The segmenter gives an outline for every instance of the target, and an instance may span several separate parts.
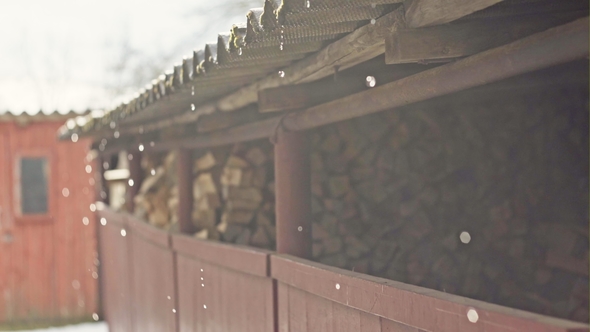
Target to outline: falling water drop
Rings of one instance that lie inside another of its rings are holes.
[[[240,55],[240,57],[243,53],[242,48],[239,48],[238,51],[238,55]]]
[[[476,323],[478,321],[479,317],[477,311],[474,309],[472,308],[468,310],[467,315],[468,320],[472,323]]]
[[[89,225],[89,219],[87,217],[83,217],[82,221],[85,226]]]
[[[191,95],[193,95],[194,97],[195,91],[194,86],[191,86]]]
[[[460,241],[465,244],[467,244],[471,241],[471,237],[469,233],[465,231],[460,233]]]
[[[85,168],[86,173],[90,174],[92,171],[92,166],[90,165],[86,165]]]
[[[107,222],[108,221],[104,218],[101,218],[100,220],[100,224],[104,226],[106,226]]]
[[[150,143],[150,147],[154,147],[155,146],[155,142],[151,141]]]
[[[98,279],[98,273],[96,272],[92,272],[92,275],[93,279]]]
[[[171,296],[167,296],[167,299],[170,300],[171,300]]]
[[[278,74],[280,78],[284,78],[285,76],[285,72],[281,70],[281,71],[278,72]]]
[[[92,315],[92,319],[95,321],[98,321],[99,319],[99,317],[97,313],[93,313]]]
[[[300,232],[302,232],[303,228],[304,227],[300,226],[296,229]]]
[[[202,306],[204,307],[202,308],[207,309],[207,306],[205,305]]]
[[[106,170],[108,170],[110,166],[108,162],[104,162],[103,164],[103,168]]]
[[[205,287],[205,285],[203,284],[201,284],[201,287]]]
[[[120,134],[119,131],[115,131],[113,135],[114,137],[115,138],[119,138]]]
[[[373,25],[377,24],[376,23],[376,21],[373,17],[373,19],[371,19],[370,23]]]
[[[155,169],[151,169],[150,173],[153,177],[156,173]]]
[[[129,179],[128,181],[128,185],[131,187],[135,186],[134,185],[134,183],[133,179]]]
[[[339,285],[341,284],[337,283],[336,282],[335,287],[338,291],[339,290],[341,286]]]
[[[371,88],[376,86],[376,80],[374,76],[368,76],[366,77],[366,81],[365,83],[367,87]]]
[[[120,233],[122,237],[126,237],[126,230],[125,229],[121,229]]]
[[[132,154],[128,154],[128,156],[127,156],[129,161],[133,160],[133,155]]]
[[[310,4],[311,5],[309,0],[307,0],[306,3],[306,8],[310,8]]]
[[[195,111],[196,108],[194,104],[191,104],[191,111]]]
[[[142,144],[140,144],[138,148],[140,152],[144,151],[144,145]]]
[[[65,197],[69,197],[70,192],[68,188],[63,188],[62,191],[62,195]]]
[[[172,309],[172,312],[175,313],[176,313],[176,309]]]
[[[75,133],[71,135],[71,138],[72,142],[76,143],[78,140],[78,134]]]
[[[139,128],[139,133],[142,134],[144,133],[144,128],[145,127],[141,126]]]
[[[113,121],[111,121],[110,124],[110,128],[113,129],[116,127],[116,123]]]
[[[104,138],[101,140],[101,144],[106,146],[107,144],[107,140],[108,139]]]
[[[80,289],[80,282],[77,280],[73,280],[72,283],[72,287],[77,290]]]
[[[94,204],[90,204],[89,208],[91,212],[95,212],[96,210],[96,205]]]

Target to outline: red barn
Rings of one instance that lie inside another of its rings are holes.
[[[97,309],[97,272],[96,239],[94,225],[94,215],[90,210],[95,198],[92,164],[88,162],[89,142],[85,140],[74,142],[57,142],[55,132],[67,116],[58,113],[46,114],[40,112],[35,115],[3,113],[0,118],[0,326],[36,322],[45,322],[89,320]]]

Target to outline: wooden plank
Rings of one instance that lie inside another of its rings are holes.
[[[128,229],[124,230],[128,233],[139,236],[148,241],[156,245],[166,248],[170,246],[170,234],[149,224],[132,216],[128,215],[127,218]]]
[[[461,22],[418,29],[396,29],[386,40],[386,63],[391,64],[442,61],[472,55],[513,41],[584,16],[587,12],[516,17],[509,19],[496,19]]]
[[[555,331],[589,331],[589,325],[535,314],[420,287],[340,269],[286,255],[271,255],[272,277],[283,283],[298,289],[350,307],[422,330],[447,332],[466,331]],[[479,317],[472,323],[466,315],[473,309]]]
[[[225,244],[219,242],[202,240],[184,235],[172,235],[172,248],[180,254],[184,256],[196,258],[208,262],[245,273],[260,276],[268,276],[269,272],[268,263],[268,256],[270,252],[260,249],[256,249],[251,247]]]
[[[178,187],[178,220],[180,232],[185,233],[192,233],[195,231],[195,227],[192,221],[193,201],[193,163],[192,150],[186,149],[178,149],[176,153],[177,155],[177,165]]]
[[[504,0],[404,0],[406,22],[408,27],[415,28],[441,24],[450,22],[503,1]]]

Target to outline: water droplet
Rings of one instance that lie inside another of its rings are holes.
[[[89,185],[94,186],[95,182],[94,178],[90,178],[89,181]]]
[[[200,278],[203,282],[204,278],[203,277]]]
[[[207,309],[207,306],[205,305],[202,306],[204,307],[202,308]]]
[[[310,4],[311,5],[309,0],[307,0],[306,3],[306,8],[310,8]]]
[[[104,138],[101,140],[101,144],[106,146],[107,142],[108,142],[106,138]]]
[[[366,82],[365,82],[367,87],[371,88],[376,86],[376,80],[374,76],[367,76],[366,78]]]
[[[191,111],[195,111],[196,108],[194,104],[191,104]]]
[[[138,148],[140,152],[144,151],[144,145],[142,144],[140,144]]]
[[[300,232],[302,232],[303,228],[304,227],[300,226],[296,229]]]
[[[90,204],[89,208],[91,212],[95,212],[96,210],[96,205],[94,204]]]
[[[100,262],[97,258],[96,260],[95,258],[94,263],[95,266],[99,266],[100,264]]]
[[[151,169],[150,173],[153,177],[156,173],[155,169]]]
[[[113,129],[116,127],[116,123],[113,121],[111,121],[110,124],[110,128]]]
[[[107,197],[107,193],[105,191],[101,191],[100,194],[100,196],[102,199],[106,199]]]
[[[200,269],[200,272],[204,272],[204,269]]]
[[[93,313],[92,316],[92,317],[94,321],[98,321],[99,319],[99,317],[97,313]]]
[[[92,272],[92,275],[93,279],[98,279],[98,273],[96,272]]]
[[[86,173],[90,174],[92,171],[92,166],[90,165],[86,165],[85,168]]]
[[[240,57],[243,53],[242,48],[239,48],[238,51],[238,55],[240,55]]]
[[[84,301],[80,299],[78,302],[78,306],[83,308],[85,306],[85,302]]]
[[[103,168],[106,170],[108,170],[110,166],[108,162],[104,162],[103,164]]]
[[[171,300],[171,296],[167,296],[167,299],[170,300]]]
[[[104,226],[107,224],[107,220],[105,218],[101,218],[100,220],[100,224]]]
[[[126,230],[125,229],[121,229],[120,233],[122,237],[126,237]]]
[[[281,71],[278,72],[279,77],[281,77],[281,78],[285,77],[285,72],[281,70]]]
[[[141,126],[139,128],[139,133],[142,134],[144,133],[144,128],[145,127]]]
[[[128,158],[129,161],[133,160],[133,155],[132,154],[128,154],[127,158]]]
[[[105,145],[101,144],[99,146],[99,150],[102,151],[106,150],[105,149]]]
[[[71,138],[72,142],[76,143],[78,140],[79,139],[78,134],[75,133],[71,135]]]
[[[194,86],[191,86],[191,95],[193,95],[194,97],[195,91]]]
[[[476,323],[478,321],[479,317],[477,311],[474,309],[472,308],[468,310],[467,315],[468,320],[472,323]]]
[[[120,135],[119,131],[115,131],[113,135],[115,139],[116,138],[119,138],[120,136]]]
[[[281,51],[284,50],[284,44],[282,41],[280,44],[280,49]]]
[[[62,195],[65,197],[69,197],[70,193],[68,188],[63,188],[62,191]]]
[[[176,313],[176,309],[172,309],[172,312],[175,313]]]
[[[335,287],[338,291],[340,288],[340,284],[338,283],[337,284],[336,282]]]
[[[80,289],[80,282],[77,280],[73,280],[72,283],[72,287],[77,290]]]
[[[133,179],[129,179],[128,181],[128,185],[131,187],[134,186],[134,182]]]
[[[371,19],[370,23],[373,25],[377,24],[376,23],[376,20],[375,19]]]
[[[89,225],[89,219],[87,217],[83,217],[82,221],[85,226]]]
[[[465,231],[460,233],[460,241],[465,244],[466,244],[470,243],[471,239],[471,237],[469,233]]]
[[[154,147],[155,146],[155,142],[151,141],[150,144],[151,147]]]
[[[200,285],[203,287],[205,287],[205,285],[203,284]]]

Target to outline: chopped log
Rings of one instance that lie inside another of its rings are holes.
[[[249,224],[252,220],[254,216],[254,212],[250,211],[240,210],[228,210],[230,211],[225,211],[222,216],[222,222],[224,222],[228,224]]]
[[[588,259],[578,259],[570,257],[571,256],[562,255],[554,251],[549,251],[546,256],[545,264],[549,267],[556,268],[571,272],[577,274],[585,276],[589,276],[589,266]]]
[[[227,186],[239,186],[242,182],[242,169],[238,168],[230,167],[225,167],[221,176],[220,181],[222,185]]]
[[[210,151],[205,154],[205,155],[201,157],[196,160],[194,165],[193,172],[202,171],[208,170],[218,164],[215,158],[211,152]]]
[[[211,173],[203,173],[198,176],[193,183],[193,197],[198,200],[207,194],[212,194],[217,193],[217,189]]]
[[[248,161],[254,165],[259,167],[260,166],[264,164],[268,159],[266,154],[262,151],[262,149],[256,146],[248,150],[245,156]]]
[[[230,155],[226,163],[226,167],[239,168],[245,168],[249,167],[249,163],[245,160],[239,157],[234,155]]]
[[[256,202],[260,204],[263,200],[262,193],[260,189],[251,187],[250,188],[228,187],[223,187],[222,194],[224,199],[229,201],[236,200],[243,200]]]
[[[455,20],[503,1],[504,0],[404,0],[405,14],[405,18],[407,26],[412,28],[416,28],[447,23]]]
[[[259,226],[254,234],[255,235],[252,235],[250,243],[255,246],[265,248],[269,247],[270,243],[270,240],[265,229]]]
[[[527,16],[517,18],[461,22],[418,29],[396,29],[386,40],[385,60],[387,64],[394,64],[443,61],[475,54],[516,40],[572,20],[581,15],[577,13],[569,13],[559,15]]]

